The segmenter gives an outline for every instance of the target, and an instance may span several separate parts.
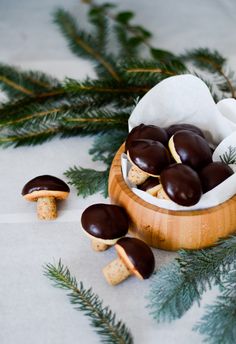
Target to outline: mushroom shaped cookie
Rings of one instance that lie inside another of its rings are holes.
[[[128,175],[128,179],[133,183],[137,185],[144,183],[146,179],[150,176],[154,177],[158,177],[163,169],[170,164],[170,159],[168,150],[164,146],[163,144],[157,141],[145,139],[139,139],[131,142],[127,154],[128,158],[132,165]]]
[[[202,184],[202,188],[204,193],[209,191],[214,188],[225,180],[229,177],[234,174],[234,173],[230,166],[222,162],[212,162],[206,166],[199,172],[199,176]]]
[[[168,198],[180,205],[185,206],[191,206],[195,204],[199,201],[202,194],[202,190],[201,183],[200,179],[198,175],[193,169],[186,165],[182,164],[172,164],[162,172],[160,176],[160,180],[164,193],[167,197],[163,196],[163,198]]]
[[[185,164],[191,167],[196,170],[200,169],[212,162],[212,152],[210,147],[207,141],[199,135],[187,130],[184,130],[176,132],[169,141],[169,147],[170,151],[176,162]]]
[[[156,196],[158,192],[161,187],[160,182],[159,184],[159,179],[156,177],[149,177],[143,184],[139,185],[138,184],[138,189],[139,189],[148,193],[153,196]]]
[[[118,258],[110,263],[103,269],[103,273],[108,283],[112,285],[116,285],[120,283],[131,275],[135,275],[137,277],[142,280],[150,277],[154,270],[155,265],[155,261],[153,253],[149,246],[144,242],[138,239],[126,237],[119,240],[115,246],[118,256]]]
[[[183,130],[187,130],[197,134],[204,138],[205,138],[204,134],[203,133],[199,128],[194,125],[189,124],[185,123],[181,123],[177,124],[174,124],[165,129],[167,132],[170,138],[172,136],[177,132]]]
[[[169,137],[165,129],[154,125],[149,125],[141,124],[138,126],[134,127],[128,135],[126,140],[125,147],[126,152],[129,148],[130,143],[134,140],[139,139],[148,139],[161,142],[163,145],[167,145]]]
[[[87,235],[91,238],[92,242],[92,246],[95,251],[103,251],[116,243],[119,239],[127,234],[129,227],[129,219],[127,214],[125,210],[121,207],[116,205],[102,204],[94,204],[85,209],[81,217],[81,223],[84,230]]]
[[[35,178],[31,180],[24,186],[22,190],[22,194],[25,199],[29,201],[37,202],[37,214],[39,219],[44,220],[54,220],[57,216],[57,209],[56,200],[63,200],[67,198],[69,194],[70,190],[68,186],[65,182],[58,178],[53,176],[47,175],[43,175]]]

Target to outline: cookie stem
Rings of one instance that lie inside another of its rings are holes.
[[[39,219],[42,220],[54,220],[57,216],[57,212],[56,201],[55,197],[39,197],[37,201],[37,214]]]
[[[103,268],[103,272],[104,276],[109,284],[114,286],[120,283],[124,280],[128,278],[131,274],[130,272],[124,263],[120,258],[117,258],[117,259],[113,261]]]
[[[108,249],[109,247],[110,246],[98,240],[94,239],[91,240],[92,247],[94,251],[104,251]]]

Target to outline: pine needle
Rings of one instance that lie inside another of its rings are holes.
[[[97,294],[93,292],[92,288],[86,289],[82,282],[77,282],[76,278],[72,276],[68,268],[62,264],[60,259],[57,265],[50,264],[50,263],[44,266],[44,275],[53,281],[55,287],[67,290],[69,291],[68,295],[70,302],[75,308],[75,309],[83,312],[90,320],[90,324],[95,330],[100,337],[102,343],[127,344],[133,344],[133,339],[131,333],[125,324],[121,320],[117,320],[117,316],[108,306],[104,306],[102,301]]]
[[[230,271],[223,281],[221,287],[221,294],[213,304],[206,307],[206,311],[200,321],[194,326],[194,330],[199,332],[205,336],[204,342],[211,344],[235,344],[236,342],[236,278],[236,269]]]
[[[149,302],[148,306],[154,319],[158,322],[169,321],[180,318],[191,307],[194,302],[200,302],[202,294],[209,288],[216,284],[221,285],[221,281],[231,269],[231,265],[236,259],[236,235],[221,241],[216,247],[194,251],[189,251],[183,250],[179,251],[180,257],[168,265],[160,269],[152,279],[150,291],[148,296]]]
[[[74,166],[73,168],[69,168],[64,174],[69,180],[69,184],[74,186],[77,190],[78,196],[86,197],[95,193],[100,192],[106,197],[108,196],[108,185],[107,187],[108,179],[109,169],[102,171],[96,171],[96,170],[79,167]]]

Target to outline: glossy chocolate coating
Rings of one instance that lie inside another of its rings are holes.
[[[162,143],[152,140],[141,139],[137,140],[131,141],[128,152],[131,160],[136,166],[145,172],[152,175],[159,175],[162,170],[167,166],[168,166],[170,162],[169,153]]]
[[[161,184],[165,192],[171,200],[180,205],[185,206],[191,206],[195,204],[199,201],[202,194],[202,190],[201,183],[200,179],[198,175],[193,169],[186,165],[182,164],[172,164],[161,173],[160,178]]]
[[[212,152],[210,147],[208,143],[205,139],[194,133],[190,131],[185,130],[179,131],[173,136],[173,140],[174,146],[176,153],[180,156],[181,162],[191,167],[196,170],[198,170],[212,162]]]
[[[191,131],[199,135],[204,138],[206,138],[205,137],[202,131],[197,127],[193,125],[185,123],[178,123],[180,124],[176,124],[169,126],[170,127],[166,128],[167,134],[168,132],[169,137],[173,136],[175,133],[181,130],[186,130]]]
[[[141,191],[146,191],[150,189],[151,189],[159,184],[160,184],[158,178],[156,177],[149,177],[143,184],[139,185],[138,184],[138,189],[143,190]]]
[[[199,173],[199,175],[202,185],[203,191],[204,193],[209,191],[221,183],[229,177],[234,174],[233,170],[226,164],[222,162],[213,162],[203,168]]]
[[[155,267],[155,259],[152,251],[148,245],[144,242],[138,239],[134,238],[125,237],[118,240],[117,245],[121,246],[124,250],[125,251],[127,256],[132,264],[142,277],[145,279],[149,278],[153,272]]]
[[[168,145],[168,135],[165,129],[154,125],[148,125],[140,124],[140,125],[132,129],[130,133],[128,135],[126,140],[125,147],[126,151],[129,150],[129,146],[132,141],[138,139],[148,139],[160,142],[164,145]]]
[[[106,204],[95,204],[86,208],[82,215],[81,220],[82,225],[85,230],[91,235],[97,238],[100,238],[106,240],[110,240],[119,238],[126,235],[128,231],[129,225],[129,219],[127,214],[123,208],[119,206]]]
[[[55,191],[70,192],[70,190],[68,186],[65,182],[58,178],[53,176],[47,175],[43,175],[32,179],[24,186],[22,190],[22,194],[23,196],[36,191],[45,190]]]

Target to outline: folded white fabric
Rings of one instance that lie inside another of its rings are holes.
[[[216,148],[213,158],[214,161],[220,161],[220,157],[226,152],[229,147],[236,148],[236,100],[230,98],[222,100],[217,105],[214,101],[206,84],[200,79],[192,75],[185,74],[168,78],[161,82],[150,90],[138,103],[134,109],[129,119],[129,130],[137,126],[142,123],[147,124],[153,124],[162,127],[167,127],[170,125],[180,123],[187,123],[195,125],[202,129],[207,138]],[[180,206],[171,201],[158,199],[130,185],[127,180],[127,175],[129,167],[126,157],[123,154],[122,161],[122,166],[123,176],[127,183],[138,196],[150,203],[166,209],[175,210],[193,210],[209,208],[217,205],[227,200],[236,194],[236,173],[212,190],[204,194],[196,205],[189,207]]]

